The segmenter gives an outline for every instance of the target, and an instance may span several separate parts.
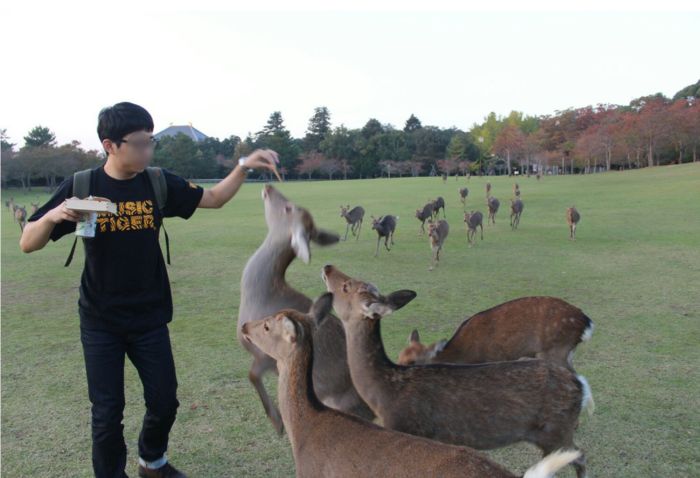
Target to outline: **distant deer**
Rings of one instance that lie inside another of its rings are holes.
[[[425,227],[424,229],[425,222],[433,217],[433,213],[434,203],[430,201],[421,209],[417,209],[415,213],[415,217],[421,222],[421,226],[420,230],[419,235],[425,234]]]
[[[442,176],[443,183],[446,183],[448,178],[448,174],[447,173],[443,173]]]
[[[374,257],[378,256],[380,242],[383,237],[385,241],[385,248],[390,252],[389,242],[394,246],[394,240],[393,238],[399,216],[385,215],[377,219],[372,216],[372,229],[377,231],[378,237],[376,250]]]
[[[347,240],[348,229],[351,229],[353,235],[358,241],[365,212],[364,208],[357,206],[350,210],[350,205],[346,206],[340,206],[341,211],[339,215],[347,221],[345,236],[343,240]]]
[[[580,220],[580,215],[575,206],[571,206],[573,207],[567,208],[566,214],[570,232],[570,240],[575,240],[576,233],[576,229],[577,225]]]
[[[15,202],[13,197],[10,198],[10,199],[5,202],[5,206],[7,207],[10,212],[14,213]]]
[[[488,217],[487,223],[495,225],[495,216],[500,206],[500,203],[498,199],[494,197],[489,197],[487,200],[487,204],[489,212]]]
[[[442,209],[443,213],[443,218],[446,218],[445,207],[445,202],[443,197],[439,196],[433,201],[432,200],[433,210],[433,218],[436,219],[438,218],[440,209]]]
[[[26,223],[27,215],[25,206],[20,206],[14,205],[14,218],[19,225],[22,233]]]
[[[486,185],[486,194],[487,200],[490,196],[491,190],[492,187],[490,182],[487,182]]]
[[[518,183],[514,183],[513,186],[513,195],[516,199],[517,198],[520,196],[520,190],[519,185]]]
[[[481,212],[477,211],[473,211],[469,212],[464,212],[464,221],[467,227],[467,236],[468,242],[470,246],[475,243],[474,239],[477,231],[476,230],[479,226],[481,230],[481,240],[483,240],[483,216]]]
[[[309,212],[289,201],[271,185],[265,185],[262,191],[265,218],[268,232],[263,242],[246,264],[241,277],[240,288],[241,293],[237,329],[239,342],[254,357],[248,376],[262,402],[266,413],[278,433],[282,435],[284,427],[278,410],[270,398],[264,386],[263,377],[266,372],[276,370],[276,361],[245,339],[241,333],[242,327],[246,322],[263,318],[283,308],[291,307],[300,310],[308,310],[312,303],[311,299],[288,284],[285,279],[285,272],[296,256],[306,263],[310,260],[310,242],[325,246],[338,242],[338,235],[317,228]],[[374,415],[357,393],[352,383],[347,364],[346,343],[342,326],[336,317],[329,317],[316,332],[316,355],[319,359],[314,366],[313,373],[316,387],[315,392],[322,401],[331,407],[371,419]]]
[[[522,213],[524,206],[523,202],[519,199],[514,199],[516,200],[511,200],[511,209],[510,222],[512,230],[516,230],[518,228],[520,217]]]
[[[468,188],[464,187],[459,189],[460,200],[463,205],[463,211],[465,207],[466,209],[466,200],[469,193],[469,192]]]
[[[39,207],[39,203],[33,203],[32,201],[30,211],[32,215],[37,212],[37,211]]]
[[[442,219],[436,223],[432,222],[429,223],[428,232],[432,255],[432,261],[429,270],[433,270],[433,268],[439,265],[439,257],[445,240],[449,232],[449,226],[446,220]]]
[[[542,358],[567,368],[573,372],[573,356],[577,345],[590,339],[594,329],[593,321],[580,309],[561,299],[552,297],[525,297],[509,301],[473,315],[462,322],[449,340],[442,340],[428,346],[421,344],[417,329],[410,334],[408,346],[400,353],[398,363],[404,365],[438,363],[455,363],[470,364],[490,362],[516,360],[522,357]]]
[[[585,378],[548,361],[533,359],[472,365],[441,364],[402,366],[395,364],[387,357],[381,337],[380,325],[384,317],[401,308],[416,297],[416,292],[404,289],[384,296],[374,285],[347,276],[332,265],[325,265],[321,272],[328,291],[333,293],[333,305],[346,330],[348,361],[353,382],[359,392],[386,428],[437,440],[446,443],[482,449],[492,449],[523,441],[535,444],[545,455],[562,448],[576,448],[573,439],[581,410],[592,405],[591,390]],[[573,463],[578,478],[586,477],[585,457],[582,453]]]
[[[297,476],[301,478],[332,477],[357,478],[374,477],[401,478],[411,476],[439,476],[447,478],[514,478],[514,475],[479,452],[465,447],[457,447],[386,429],[323,405],[316,395],[312,369],[315,365],[315,330],[329,316],[332,303],[332,294],[324,294],[315,301],[307,314],[291,309],[281,310],[271,316],[245,323],[242,328],[243,338],[276,360],[279,374],[278,383],[278,399],[283,420],[289,434]],[[580,458],[580,451],[554,452],[526,471],[524,478],[549,478],[559,469]]]

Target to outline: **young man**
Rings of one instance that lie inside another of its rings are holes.
[[[170,285],[158,238],[162,218],[177,216],[188,219],[197,208],[220,208],[235,195],[244,181],[247,169],[261,168],[274,171],[278,155],[270,150],[257,150],[241,162],[227,177],[210,189],[205,190],[163,169],[167,187],[167,200],[161,214],[157,206],[154,189],[145,170],[152,158],[155,142],[152,134],[154,125],[151,115],[143,108],[131,103],[119,103],[100,111],[97,132],[108,157],[104,165],[92,170],[89,195],[107,198],[118,205],[117,215],[98,216],[95,237],[85,240],[85,266],[81,277],[79,307],[81,339],[86,367],[89,397],[92,404],[92,462],[96,477],[125,477],[126,447],[123,435],[124,383],[124,364],[126,355],[136,368],[144,388],[146,411],[138,443],[140,477],[185,477],[168,462],[166,455],[169,434],[179,405],[176,395],[177,382],[167,323],[171,321],[173,310]],[[20,240],[20,248],[27,253],[41,249],[51,240],[55,241],[75,230],[79,214],[66,208],[65,201],[73,196],[73,176],[60,183],[53,197],[30,217]]]

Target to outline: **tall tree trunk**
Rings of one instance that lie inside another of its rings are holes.
[[[653,149],[652,141],[649,141],[648,148],[648,164],[649,168],[654,166],[654,162]]]

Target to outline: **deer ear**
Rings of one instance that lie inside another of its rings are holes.
[[[298,338],[297,329],[295,324],[292,320],[285,316],[283,318],[283,337],[287,342],[292,343],[296,343]]]
[[[374,319],[381,318],[387,315],[390,315],[394,310],[387,304],[383,302],[373,302],[368,304],[363,304],[363,309],[365,318]]]
[[[417,329],[414,329],[411,333],[409,337],[409,343],[416,342],[414,343],[419,343],[420,341],[419,333],[418,333]]]
[[[292,232],[291,244],[296,256],[300,258],[304,263],[309,263],[310,259],[309,238],[307,233],[302,225],[296,225]]]
[[[326,316],[329,314],[332,309],[333,303],[333,294],[329,292],[322,295],[316,299],[309,310],[309,314],[312,318],[317,326],[321,324]]]
[[[417,292],[410,290],[401,290],[390,293],[388,296],[386,296],[385,304],[393,310],[391,311],[397,310],[403,307],[411,301],[417,296]]]
[[[339,235],[335,234],[335,233],[323,230],[317,230],[312,240],[317,244],[323,246],[331,245],[339,242]]]

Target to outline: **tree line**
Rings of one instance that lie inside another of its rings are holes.
[[[638,98],[625,105],[601,104],[557,111],[552,115],[530,116],[516,110],[504,117],[491,112],[482,122],[466,130],[425,125],[413,113],[400,128],[371,117],[362,128],[352,129],[342,124],[333,126],[329,109],[323,106],[315,108],[303,138],[294,138],[286,127],[281,111],[273,112],[261,130],[244,138],[234,135],[222,140],[213,137],[197,142],[185,135],[161,138],[154,154],[154,163],[187,178],[221,178],[231,170],[238,158],[258,148],[272,148],[280,154],[280,173],[287,179],[337,179],[454,174],[563,174],[586,173],[697,161],[700,138],[700,80],[668,98],[659,93]],[[78,141],[57,146],[54,133],[48,127],[36,126],[24,138],[24,145],[18,149],[2,129],[2,184],[30,188],[34,184],[53,188],[59,180],[78,170],[97,165],[104,160],[104,152],[84,149]]]

